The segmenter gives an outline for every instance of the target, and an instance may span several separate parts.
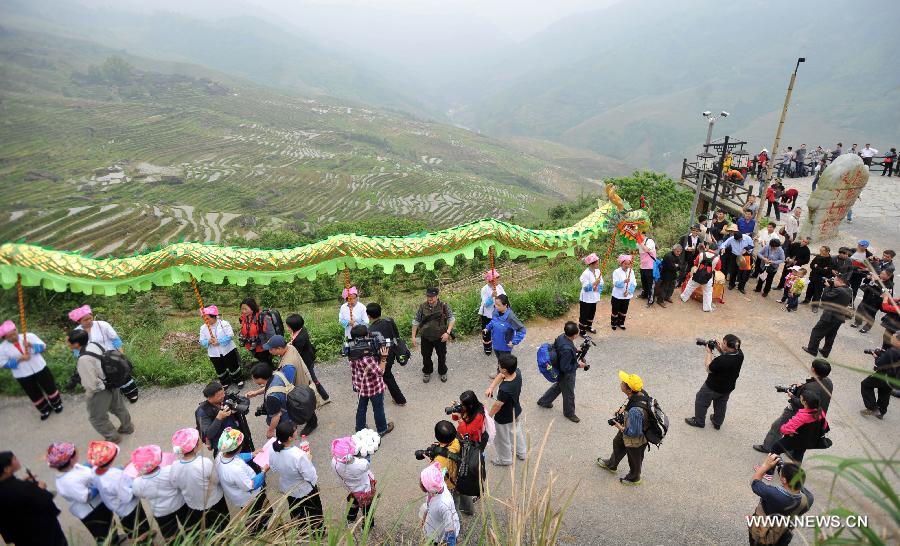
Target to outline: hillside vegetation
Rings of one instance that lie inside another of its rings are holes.
[[[198,67],[161,63],[118,53],[92,42],[6,28],[0,34],[0,143],[0,186],[5,194],[0,215],[0,240],[19,240],[103,255],[128,253],[178,239],[223,242],[230,236],[254,237],[261,231],[278,227],[306,232],[336,221],[388,216],[421,220],[429,227],[443,227],[487,216],[532,221],[545,217],[545,209],[597,186],[575,171],[471,132],[404,115],[329,99],[294,97]]]

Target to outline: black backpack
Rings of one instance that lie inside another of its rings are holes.
[[[275,309],[263,309],[258,315],[258,330],[261,344],[268,341],[265,325],[267,320],[271,322],[273,326],[275,334],[276,335],[284,336],[285,330],[282,318],[279,312]]]
[[[129,359],[121,352],[116,349],[105,350],[100,354],[84,350],[83,354],[97,358],[100,362],[102,371],[105,377],[104,382],[106,388],[109,389],[119,388],[131,381],[132,377],[133,366]]]
[[[713,272],[712,263],[712,259],[704,256],[703,261],[702,259],[692,277],[693,281],[698,284],[703,285],[707,284],[712,277]]]
[[[645,432],[645,436],[649,442],[659,447],[661,444],[669,428],[669,419],[659,405],[657,400],[646,395],[648,415],[648,425]]]
[[[271,387],[266,391],[266,395],[273,393],[281,393],[285,394],[287,411],[288,415],[292,422],[298,425],[304,425],[313,417],[316,407],[316,398],[315,393],[308,385],[292,385],[287,379],[281,371],[275,371],[274,375],[279,376],[286,386],[277,386]]]
[[[486,478],[486,470],[482,462],[482,445],[487,443],[487,434],[485,430],[482,434],[482,444],[477,443],[469,439],[468,435],[461,437],[457,436],[460,446],[460,453],[451,453],[447,447],[439,446],[435,447],[435,454],[445,457],[457,464],[457,474],[455,480],[451,479],[459,494],[470,496],[481,496],[481,484]]]

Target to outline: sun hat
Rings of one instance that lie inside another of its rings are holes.
[[[637,392],[641,391],[643,388],[643,381],[638,375],[634,374],[629,374],[625,372],[620,370],[618,373],[619,379],[627,385],[628,385],[631,390]]]

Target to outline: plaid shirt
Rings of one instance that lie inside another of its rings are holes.
[[[353,386],[361,397],[371,397],[383,392],[385,388],[383,377],[383,372],[379,366],[379,360],[375,357],[370,355],[356,360],[350,360],[351,373]]]

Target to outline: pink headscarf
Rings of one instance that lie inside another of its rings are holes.
[[[484,273],[484,278],[486,282],[490,282],[499,278],[500,276],[499,272],[496,271],[496,269],[492,269]]]
[[[633,257],[629,254],[622,254],[618,256],[617,260],[619,264],[630,263],[634,262],[633,261]]]
[[[215,305],[210,305],[210,306],[203,308],[202,312],[206,315],[210,316],[214,316],[218,317],[219,315],[219,311],[217,306]]]
[[[46,459],[49,466],[55,469],[59,469],[66,466],[71,461],[75,454],[76,448],[74,444],[66,442],[61,442],[59,443],[53,443],[48,447]]]
[[[74,322],[78,322],[86,316],[93,314],[90,305],[84,305],[69,312],[68,317]]]
[[[444,481],[444,473],[442,468],[438,462],[435,462],[430,465],[421,471],[420,478],[422,485],[428,493],[433,494],[442,492],[445,484]]]
[[[7,320],[0,325],[0,337],[5,336],[11,332],[16,329],[16,325],[11,320]]]
[[[358,295],[358,290],[356,286],[351,286],[349,289],[345,288],[342,292],[342,298],[346,300],[347,299],[349,295]]]
[[[199,441],[199,433],[196,428],[190,427],[192,428],[184,428],[179,430],[173,435],[171,440],[174,453],[181,455],[185,454],[193,450],[197,445]]]
[[[599,262],[599,259],[596,253],[592,253],[587,256],[583,258],[583,260],[586,265],[590,265],[590,264],[595,262]]]
[[[355,443],[351,437],[345,437],[332,440],[331,450],[334,459],[340,462],[347,463],[351,462],[354,457],[357,450]]]
[[[139,447],[132,452],[131,461],[139,475],[144,475],[154,470],[162,464],[162,449],[157,445],[147,445]]]

